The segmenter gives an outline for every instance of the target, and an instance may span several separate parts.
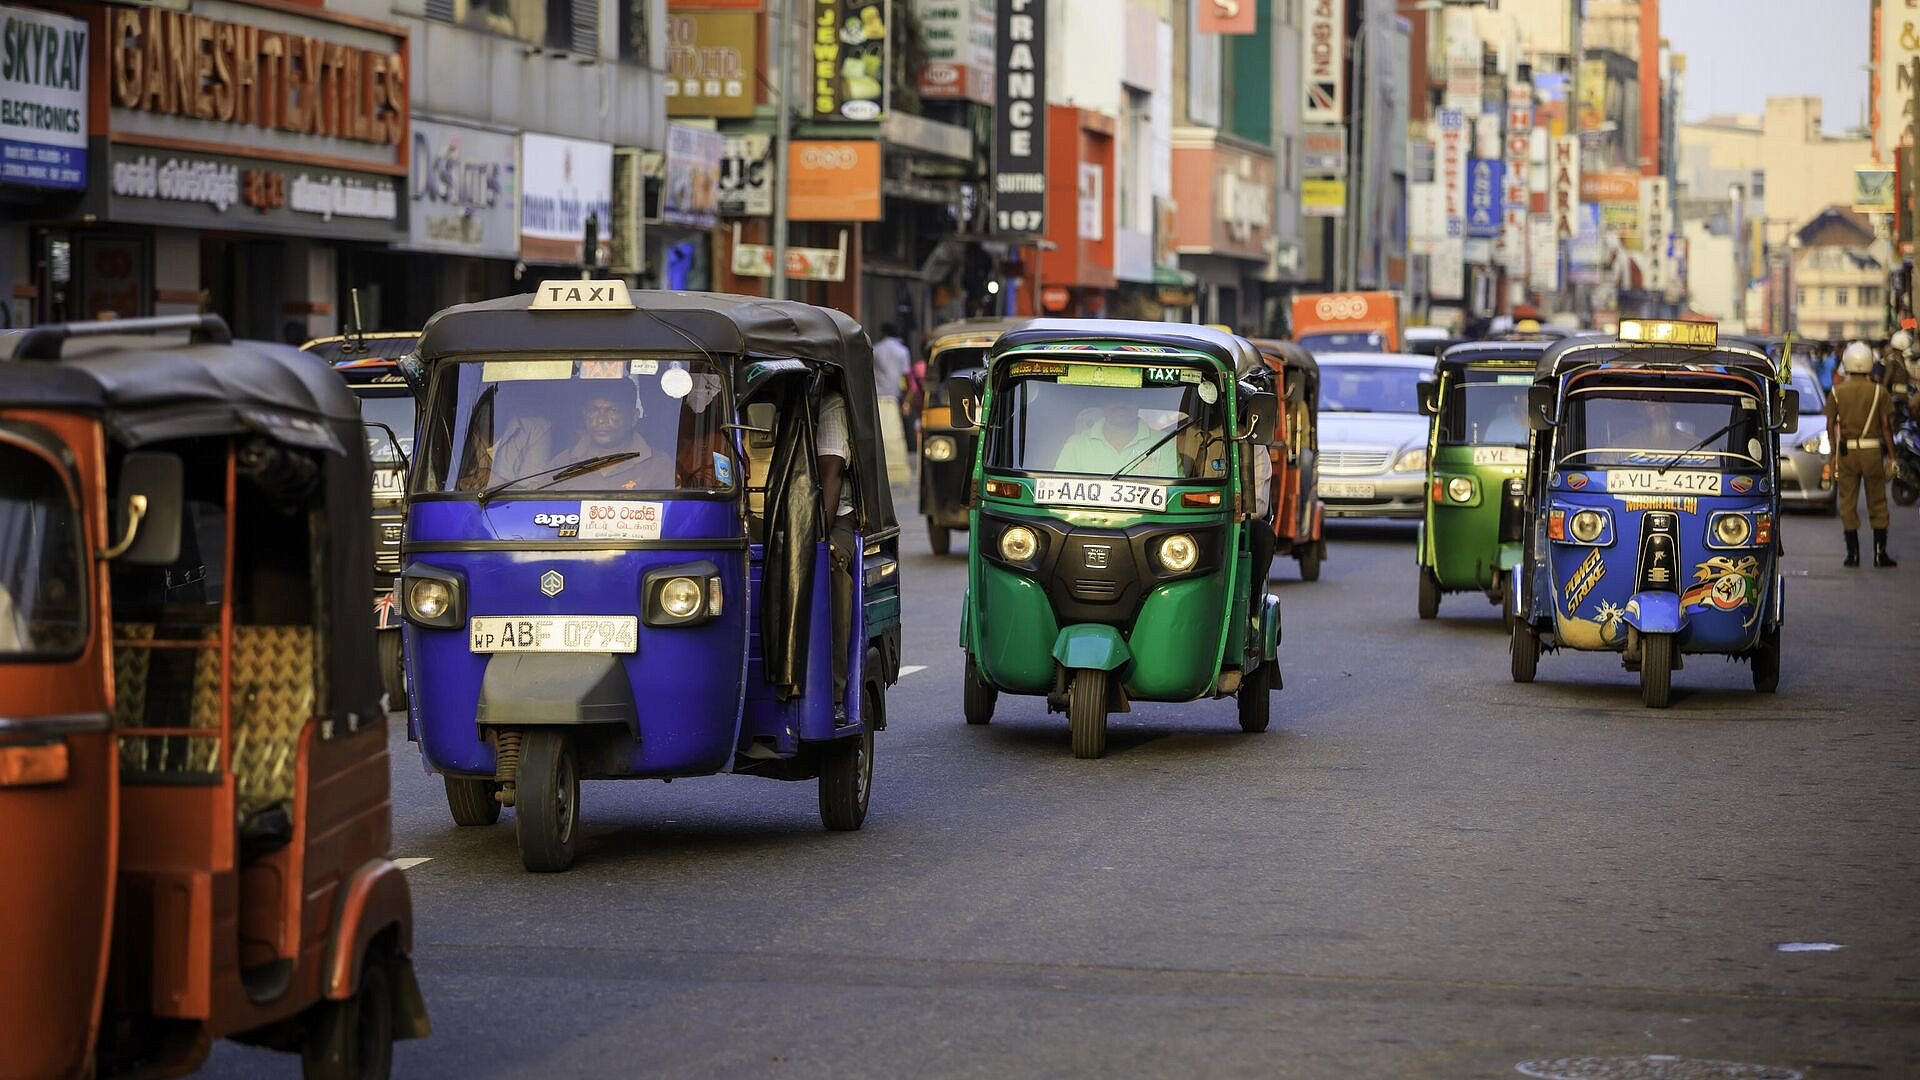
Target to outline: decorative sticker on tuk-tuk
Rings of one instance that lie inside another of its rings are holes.
[[[1663,511],[1694,514],[1698,512],[1698,497],[1680,496],[1635,496],[1621,498],[1623,512]]]
[[[1591,549],[1567,582],[1565,593],[1567,615],[1573,615],[1606,573],[1606,565],[1600,548],[1596,547]]]
[[[665,503],[641,501],[581,501],[578,538],[585,540],[658,540],[661,536]]]
[[[1475,446],[1472,450],[1471,464],[1478,466],[1525,466],[1527,459],[1527,449],[1520,447],[1498,446]]]
[[[1202,374],[1197,369],[1173,366],[1149,366],[1144,369],[1144,384],[1150,386],[1175,386],[1185,384],[1199,384],[1203,382]]]
[[[573,372],[573,360],[511,360],[507,361],[487,361],[482,364],[482,381],[491,383],[521,381],[546,381],[571,379]]]
[[[1756,595],[1759,564],[1757,556],[1736,557],[1716,556],[1696,565],[1693,582],[1681,598],[1682,606],[1687,608],[1710,607],[1723,611],[1732,611],[1750,604]]]
[[[1607,492],[1666,493],[1704,495],[1722,495],[1722,474],[1715,472],[1687,470],[1683,471],[1664,471],[1656,469],[1615,468],[1605,472]]]
[[[1219,392],[1216,386],[1211,381],[1199,381],[1195,392],[1204,404],[1213,405],[1218,400]]]
[[[658,372],[659,360],[650,359],[635,359],[628,362],[628,375],[653,376]]]
[[[680,367],[670,369],[660,376],[660,388],[668,397],[677,400],[684,398],[693,390],[693,379],[691,373]]]
[[[1013,363],[1010,368],[1010,375],[1015,377],[1026,376],[1064,376],[1067,371],[1067,364],[1057,362],[1024,360]]]
[[[1145,380],[1143,368],[1127,366],[1071,364],[1059,380],[1061,384],[1118,388],[1140,388]]]
[[[713,452],[712,458],[717,486],[726,487],[731,486],[732,480],[732,464],[730,458],[723,453]]]
[[[1729,478],[1728,485],[1735,494],[1745,494],[1751,491],[1754,485],[1753,478],[1742,475],[1737,475]]]
[[[628,374],[626,361],[621,360],[580,360],[578,370],[578,377],[583,380],[608,380],[625,378]]]
[[[1093,480],[1058,477],[1037,477],[1034,482],[1034,502],[1040,505],[1071,505],[1132,510],[1161,511],[1167,508],[1168,486],[1110,479]]]
[[[1577,491],[1584,489],[1588,483],[1588,479],[1585,473],[1576,472],[1565,475],[1565,484],[1569,489]]]

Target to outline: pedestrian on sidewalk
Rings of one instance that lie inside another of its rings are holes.
[[[894,323],[888,322],[882,325],[880,338],[873,347],[875,387],[878,399],[881,434],[887,458],[889,483],[904,484],[911,479],[909,457],[905,435],[901,396],[912,358]]]
[[[1838,503],[1844,529],[1846,552],[1843,566],[1858,567],[1859,551],[1857,493],[1864,484],[1870,523],[1874,533],[1874,566],[1891,568],[1897,565],[1887,551],[1888,521],[1888,475],[1893,444],[1890,422],[1892,402],[1884,386],[1873,378],[1875,359],[1872,349],[1864,342],[1856,341],[1847,346],[1841,361],[1841,375],[1827,404]]]

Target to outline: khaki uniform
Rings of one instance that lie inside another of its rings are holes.
[[[1829,435],[1835,442],[1837,502],[1845,531],[1854,532],[1859,528],[1857,492],[1864,483],[1871,527],[1879,531],[1888,528],[1888,516],[1885,430],[1893,403],[1885,387],[1864,376],[1848,376],[1833,392],[1828,401]]]

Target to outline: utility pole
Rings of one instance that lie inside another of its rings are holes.
[[[1909,147],[1905,150],[1895,149],[1896,160],[1904,160],[1903,176],[1906,189],[1897,193],[1897,197],[1905,201],[1907,234],[1920,239],[1920,55],[1910,62],[1912,94],[1908,106]],[[1907,311],[1920,314],[1920,279],[1920,273],[1908,272]],[[1893,263],[1898,261],[1900,235],[1895,230]],[[1920,242],[1914,245],[1914,262],[1920,265]],[[1898,328],[1899,301],[1895,300],[1894,328]]]
[[[772,261],[769,296],[775,299],[786,299],[788,295],[787,266],[791,115],[788,98],[792,81],[792,0],[777,0],[773,7],[777,24],[768,35],[769,43],[777,58],[775,65],[777,84],[774,96],[776,109],[775,136],[772,152],[774,166],[773,214],[771,228]]]

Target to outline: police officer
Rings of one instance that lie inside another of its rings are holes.
[[[1857,490],[1865,483],[1870,522],[1874,531],[1874,565],[1883,568],[1897,565],[1887,552],[1888,513],[1887,500],[1887,468],[1892,446],[1890,420],[1892,402],[1883,385],[1873,379],[1875,360],[1872,348],[1857,340],[1846,347],[1840,366],[1845,377],[1837,382],[1827,408],[1839,508],[1845,530],[1846,555],[1843,566],[1859,566]]]

